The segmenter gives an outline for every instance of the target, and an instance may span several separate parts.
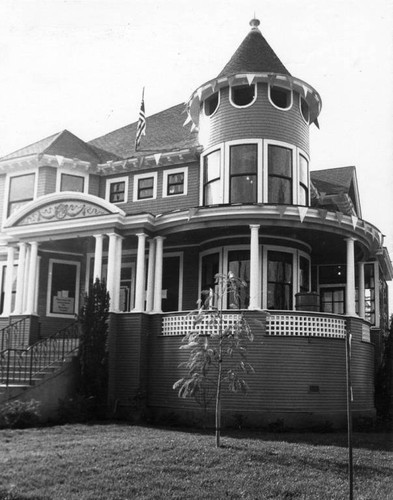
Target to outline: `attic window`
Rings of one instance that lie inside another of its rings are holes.
[[[214,114],[218,107],[219,101],[219,96],[218,91],[207,98],[204,102],[204,111],[206,116],[210,116]]]
[[[292,104],[292,91],[282,87],[273,86],[269,86],[269,98],[272,104],[277,108],[287,110],[291,108]]]
[[[251,105],[255,101],[256,97],[256,89],[254,84],[252,85],[243,85],[231,87],[231,93],[230,91],[231,100],[232,104],[237,107],[245,107]]]
[[[300,107],[302,116],[306,123],[309,124],[310,120],[310,114],[309,107],[307,102],[304,98],[300,97]]]

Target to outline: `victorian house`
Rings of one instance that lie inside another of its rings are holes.
[[[214,275],[231,271],[248,283],[234,310],[224,297],[225,319],[229,324],[241,310],[251,322],[255,339],[248,355],[256,373],[249,379],[250,391],[246,398],[228,397],[223,404],[228,418],[239,416],[262,425],[280,419],[293,424],[317,421],[340,423],[345,417],[346,399],[345,372],[345,336],[351,332],[353,411],[361,416],[374,416],[374,373],[379,362],[381,340],[388,327],[386,281],[392,278],[392,267],[379,229],[363,218],[355,166],[316,170],[309,155],[309,128],[317,125],[322,103],[319,93],[308,83],[290,74],[261,34],[258,20],[252,19],[250,31],[225,67],[214,78],[200,85],[186,102],[146,118],[147,132],[135,152],[136,122],[86,143],[66,130],[3,157],[0,161],[0,287],[1,383],[11,382],[8,352],[17,349],[21,356],[74,335],[74,324],[84,293],[95,278],[105,279],[110,296],[110,362],[109,401],[121,413],[133,408],[138,397],[153,414],[174,413],[184,416],[197,410],[193,400],[180,400],[171,386],[184,373],[179,366],[185,355],[179,349],[184,333],[192,327],[188,311],[193,310],[202,290],[214,287]],[[43,368],[30,366],[30,375]],[[71,351],[77,345],[73,341],[65,347]]]

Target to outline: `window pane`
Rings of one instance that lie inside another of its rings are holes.
[[[216,92],[205,100],[204,107],[205,105],[205,112],[206,116],[209,116],[213,114],[217,108],[218,104],[218,92]]]
[[[285,310],[292,309],[292,254],[283,252],[268,251],[268,266],[267,307],[270,309],[283,309]]]
[[[307,160],[303,155],[299,155],[299,182],[308,187],[308,162]]]
[[[123,202],[125,199],[125,182],[116,182],[110,184],[110,202],[114,203]]]
[[[269,177],[268,186],[268,202],[271,203],[292,204],[292,182],[291,180],[279,177]]]
[[[232,251],[228,253],[228,272],[232,272],[234,276],[246,282],[247,286],[246,287],[242,287],[238,290],[237,294],[231,293],[228,294],[228,308],[234,307],[239,308],[247,308],[249,305],[249,294],[250,272],[250,252],[245,250],[243,251]]]
[[[303,117],[308,124],[310,116],[309,111],[309,107],[305,99],[301,98],[301,112]]]
[[[18,176],[10,178],[10,190],[9,201],[12,202],[24,200],[32,200],[34,195],[34,191],[35,173],[26,175]]]
[[[66,191],[83,192],[84,188],[84,178],[80,176],[76,176],[67,174],[62,174],[61,177],[61,185],[60,190],[62,191]]]
[[[220,182],[221,181],[217,180],[215,181],[210,183],[206,185],[205,184],[204,199],[204,204],[206,205],[210,205],[219,204],[221,200],[220,194]]]
[[[231,87],[231,93],[232,101],[235,105],[240,106],[245,106],[249,104],[253,101],[255,93],[255,85],[242,85],[240,86]]]
[[[220,177],[220,150],[217,150],[204,157],[204,182],[206,183],[212,180]]]
[[[230,146],[230,169],[231,175],[235,174],[250,173],[256,173],[257,169],[257,144],[250,144],[246,145]]]
[[[147,178],[143,178],[138,180],[138,199],[143,199],[152,198],[154,194],[154,177],[151,177]]]
[[[308,292],[309,290],[309,278],[310,274],[309,267],[309,260],[303,257],[300,257],[299,262],[299,283],[300,291],[303,292]]]
[[[184,193],[184,173],[180,173],[176,174],[172,174],[168,175],[167,184],[168,182],[167,189],[167,195],[182,194]]]
[[[290,178],[292,177],[292,150],[284,147],[269,145],[268,148],[268,171],[269,175],[273,174],[275,175],[279,175]]]
[[[245,176],[240,176],[232,177],[231,182],[230,203],[255,203],[257,200],[257,184],[255,175],[249,175]]]
[[[152,188],[153,186],[153,184],[154,180],[152,176],[151,178],[147,178],[141,179],[139,181],[139,188],[141,189],[148,188]]]
[[[288,108],[290,106],[291,98],[291,91],[283,88],[275,87],[270,87],[270,97],[272,102],[278,107],[284,109]]]

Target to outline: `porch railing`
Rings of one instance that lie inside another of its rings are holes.
[[[266,323],[266,331],[268,335],[275,336],[305,336],[333,338],[345,338],[346,334],[346,323],[345,319],[341,318],[317,315],[293,314],[267,314]]]
[[[211,334],[214,330],[214,326],[210,322],[209,316],[203,317],[202,321],[196,325],[194,325],[194,317],[190,315],[172,315],[163,317],[162,324],[162,335],[167,336],[178,336],[185,335],[193,331],[203,331],[204,334]],[[223,314],[223,328],[235,325],[239,318],[239,314],[235,314]]]
[[[23,318],[19,320],[4,327],[0,331],[0,351],[11,348],[18,348],[22,346],[26,345],[28,333],[28,323],[27,318]]]
[[[64,360],[78,349],[79,343],[79,324],[76,322],[50,336],[24,349],[18,348],[11,348],[0,351],[0,383],[7,385],[32,385],[35,378],[57,363]]]

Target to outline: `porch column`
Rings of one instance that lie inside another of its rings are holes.
[[[30,256],[29,263],[28,280],[27,287],[26,310],[26,314],[35,314],[36,295],[37,283],[36,284],[37,277],[38,255],[38,242],[30,242]]]
[[[156,243],[155,239],[150,239],[149,242],[148,270],[147,283],[146,311],[150,313],[153,309],[154,299],[154,279],[155,251]]]
[[[15,252],[15,248],[10,245],[7,249],[7,261],[5,277],[4,292],[4,296],[3,315],[9,316],[11,314],[12,300],[13,276],[14,260]]]
[[[259,300],[260,291],[259,268],[259,231],[260,225],[250,225],[251,232],[250,251],[250,292],[249,309],[257,309],[260,307]]]
[[[107,278],[107,287],[110,297],[110,312],[114,312],[118,311],[119,305],[120,274],[121,266],[121,237],[115,233],[108,233],[109,241],[108,255]]]
[[[365,285],[364,262],[359,262],[358,267],[359,278],[358,289],[358,313],[361,318],[365,318]]]
[[[24,309],[24,302],[25,276],[25,266],[27,250],[27,246],[25,242],[19,243],[19,247],[18,266],[17,273],[16,296],[15,303],[14,314],[22,314]]]
[[[140,312],[144,311],[145,280],[145,244],[147,235],[144,233],[137,233],[138,240],[137,259],[136,274],[135,297],[135,305],[134,312]]]
[[[355,298],[355,271],[354,238],[346,238],[346,256],[347,254],[346,263],[347,270],[346,275],[346,314],[350,316],[356,315]]]
[[[103,241],[104,235],[102,234],[96,234],[98,235],[94,235],[95,241],[95,250],[94,263],[93,280],[94,283],[97,278],[101,281],[102,277],[102,265],[103,245]]]
[[[154,312],[162,312],[162,283],[163,261],[163,245],[164,237],[159,236],[155,238],[156,242],[155,270],[154,295]]]

